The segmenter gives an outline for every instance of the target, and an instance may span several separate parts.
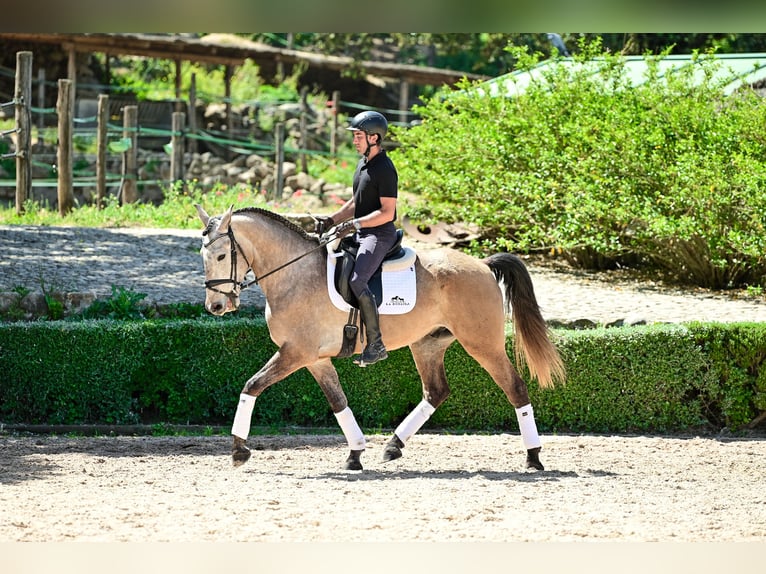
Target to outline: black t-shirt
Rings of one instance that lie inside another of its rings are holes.
[[[382,150],[369,161],[361,158],[356,168],[353,180],[353,193],[355,205],[354,217],[359,218],[381,208],[380,197],[391,197],[396,198],[398,194],[398,175],[393,163],[384,150]],[[396,212],[393,219],[396,220]]]

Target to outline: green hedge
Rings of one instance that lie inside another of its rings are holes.
[[[207,318],[191,320],[47,322],[0,324],[0,422],[7,424],[125,424],[150,423],[229,425],[243,384],[276,352],[263,318],[220,320]],[[539,428],[545,432],[664,432],[743,427],[766,408],[766,325],[758,323],[713,324],[695,323],[576,331],[553,331],[568,371],[568,384],[541,390],[533,381],[529,386]],[[409,350],[394,350],[386,362],[361,370],[346,359],[334,361],[359,424],[369,430],[392,428],[421,400],[420,382]],[[458,430],[518,430],[514,411],[483,369],[455,343],[445,355],[452,394],[429,422],[428,427]],[[253,423],[260,426],[334,426],[336,422],[321,391],[305,368],[266,390],[257,403]],[[508,348],[511,357],[513,341],[509,337]]]

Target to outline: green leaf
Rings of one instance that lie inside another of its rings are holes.
[[[123,153],[131,149],[132,145],[132,139],[128,136],[117,141],[111,142],[108,145],[109,150],[114,153]]]

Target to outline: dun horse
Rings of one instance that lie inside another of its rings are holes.
[[[402,448],[450,394],[444,364],[445,350],[456,340],[485,369],[515,407],[528,468],[544,470],[539,455],[541,447],[527,387],[506,353],[505,323],[507,311],[511,311],[515,335],[516,364],[525,361],[531,374],[545,388],[564,378],[564,368],[539,309],[527,269],[519,258],[510,254],[497,254],[481,260],[452,249],[437,249],[420,252],[415,263],[417,302],[407,314],[380,315],[381,331],[388,350],[409,346],[422,382],[423,399],[399,425],[384,450],[383,459],[389,461],[402,457]],[[339,354],[348,313],[333,305],[327,290],[327,256],[318,237],[277,214],[257,208],[244,208],[211,218],[200,205],[195,206],[204,225],[202,254],[206,281],[206,310],[217,316],[237,309],[246,274],[252,271],[267,300],[266,317],[271,338],[279,348],[269,361],[245,383],[234,418],[232,456],[235,467],[247,462],[251,452],[246,446],[255,399],[268,387],[304,367],[313,375],[326,397],[351,450],[344,468],[359,471],[366,440],[349,406],[331,359]],[[363,347],[357,342],[355,353]]]

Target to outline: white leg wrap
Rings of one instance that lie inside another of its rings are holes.
[[[350,408],[347,405],[346,409],[334,414],[351,450],[365,450],[366,446],[366,440],[363,433],[358,424]]]
[[[541,442],[538,433],[531,404],[529,404],[522,407],[515,409],[519,425],[522,441],[524,446],[527,450],[532,448],[541,447]]]
[[[424,398],[416,407],[399,425],[395,431],[396,436],[404,443],[416,433],[431,416],[435,412],[435,408],[427,401]]]
[[[232,427],[231,434],[246,440],[249,434],[251,423],[251,418],[256,398],[257,397],[243,393],[241,393],[239,402]]]

